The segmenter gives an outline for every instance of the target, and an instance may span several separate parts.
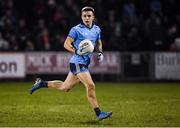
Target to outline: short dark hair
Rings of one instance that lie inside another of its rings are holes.
[[[84,11],[92,11],[94,15],[95,11],[94,13],[94,8],[89,6],[86,6],[81,9],[81,13]]]

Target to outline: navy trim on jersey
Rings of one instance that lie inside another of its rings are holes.
[[[80,24],[81,26],[82,24],[82,26],[87,28],[92,29],[94,25],[94,22],[93,22],[91,27],[86,26],[82,21]]]

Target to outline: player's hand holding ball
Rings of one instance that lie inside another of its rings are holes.
[[[86,52],[82,49],[84,48],[79,48],[75,50],[75,54],[80,55],[80,56],[85,54]]]
[[[99,52],[97,58],[99,62],[103,61],[104,57],[102,52]]]
[[[82,41],[81,41],[79,45],[77,50],[75,50],[75,53],[79,55],[87,55],[93,52],[94,50],[94,46],[92,42],[90,40],[86,39]]]

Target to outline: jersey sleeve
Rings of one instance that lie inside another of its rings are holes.
[[[71,29],[69,32],[68,36],[75,40],[76,40],[77,36],[77,33],[75,28],[74,27],[72,28]]]

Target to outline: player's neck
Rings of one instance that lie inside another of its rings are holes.
[[[94,23],[87,25],[82,22],[81,24],[90,29],[92,28]]]
[[[92,28],[92,25],[94,24],[88,24],[90,25],[85,25],[86,27],[91,28]]]

